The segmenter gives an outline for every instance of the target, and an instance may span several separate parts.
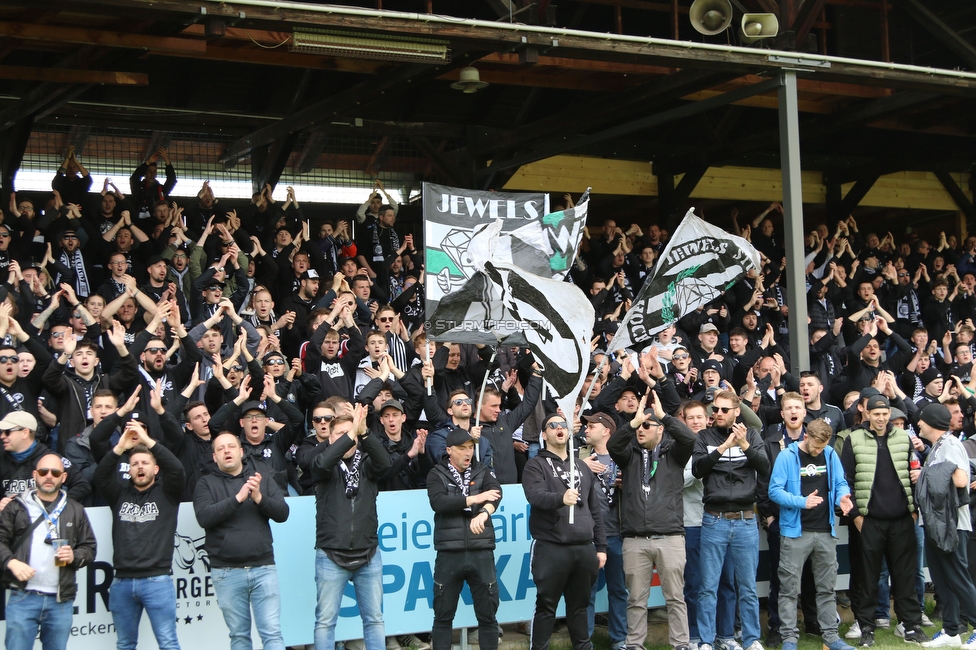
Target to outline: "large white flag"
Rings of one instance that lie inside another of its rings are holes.
[[[611,350],[629,347],[643,342],[692,311],[722,295],[751,269],[760,267],[760,254],[748,241],[702,220],[690,208],[661,254],[652,277],[646,281],[620,326],[610,346]]]

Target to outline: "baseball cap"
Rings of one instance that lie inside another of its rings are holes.
[[[879,394],[869,398],[867,403],[866,410],[885,409],[890,409],[890,402],[886,396]]]
[[[251,400],[244,403],[241,410],[242,415],[250,411],[259,411],[266,414],[266,407],[262,405],[260,401],[255,400]]]
[[[379,411],[382,414],[383,411],[388,408],[393,408],[403,413],[404,409],[400,401],[395,399],[389,399],[382,404]]]
[[[301,274],[299,278],[301,280],[316,280],[320,279],[318,272],[314,269],[308,269]]]
[[[473,439],[468,431],[459,427],[454,427],[448,434],[446,438],[446,446],[448,447],[459,446],[464,444],[469,441],[473,441]]]
[[[616,430],[616,422],[608,414],[601,412],[583,416],[582,419],[588,423],[598,423],[604,425],[612,435]]]
[[[28,429],[32,431],[36,431],[38,426],[36,418],[26,411],[14,411],[7,414],[0,422],[0,430],[5,431],[16,429]]]
[[[708,322],[701,325],[700,330],[700,334],[702,334],[709,331],[713,331],[717,333],[719,331],[716,325],[712,323]]]
[[[646,408],[644,412],[646,420],[652,421],[658,424],[663,425],[663,420],[657,416],[652,408]]]

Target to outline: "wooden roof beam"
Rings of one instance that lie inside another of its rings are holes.
[[[163,53],[190,53],[201,54],[207,51],[207,41],[167,36],[156,36],[103,30],[52,25],[35,25],[20,23],[0,22],[0,35],[25,40],[33,40],[86,45],[95,45],[146,50]]]
[[[928,9],[918,0],[898,0],[897,4],[944,45],[958,56],[972,69],[976,69],[976,48],[952,29],[937,16]]]
[[[49,82],[63,84],[72,84],[76,83],[91,84],[126,85],[147,86],[149,82],[148,74],[142,73],[90,70],[83,70],[60,68],[48,68],[24,66],[0,65],[0,79],[6,79],[24,81]]]

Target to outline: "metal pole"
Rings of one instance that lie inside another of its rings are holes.
[[[787,301],[789,309],[788,323],[791,334],[790,357],[790,370],[797,377],[800,371],[811,368],[808,341],[808,313],[806,301],[806,284],[804,258],[804,233],[797,88],[796,72],[787,70],[781,74],[781,85],[778,91],[780,148],[782,177],[786,256],[787,260]]]

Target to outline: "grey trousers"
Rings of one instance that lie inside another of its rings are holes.
[[[629,537],[623,539],[623,562],[628,598],[627,617],[628,631],[626,641],[627,647],[642,647],[647,638],[647,604],[653,572],[656,567],[667,607],[670,644],[674,647],[690,643],[687,609],[684,596],[685,540],[683,535],[669,535],[658,539],[643,537]]]
[[[780,537],[780,560],[778,575],[780,580],[779,611],[782,623],[780,629],[783,641],[797,642],[799,638],[797,619],[797,604],[803,566],[809,556],[811,562],[816,590],[816,603],[823,641],[828,644],[838,640],[837,614],[835,592],[837,572],[836,541],[829,532],[803,532],[800,538]]]

